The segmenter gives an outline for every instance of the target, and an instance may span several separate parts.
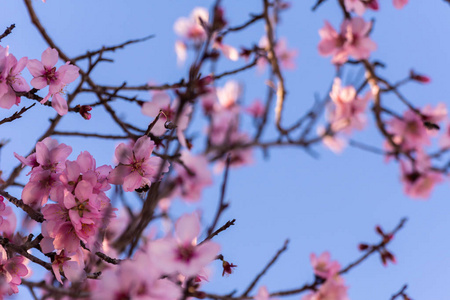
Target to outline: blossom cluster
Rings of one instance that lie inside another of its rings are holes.
[[[39,90],[49,86],[49,93],[40,101],[43,105],[52,97],[52,106],[60,116],[68,113],[68,106],[66,101],[63,97],[65,87],[70,83],[76,80],[79,75],[79,68],[68,63],[56,69],[55,65],[57,64],[59,57],[57,50],[50,48],[46,49],[42,54],[41,61],[34,59],[28,60],[27,56],[17,60],[14,55],[9,53],[9,48],[0,46],[0,108],[10,109],[15,104],[19,104],[21,98],[16,93],[30,91],[30,87],[26,80],[20,75],[26,66],[33,77],[30,83],[34,88]]]

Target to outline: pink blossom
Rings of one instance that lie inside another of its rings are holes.
[[[445,125],[445,130],[439,141],[439,145],[443,148],[441,149],[446,149],[450,148],[450,123],[447,123],[446,127]]]
[[[400,145],[401,149],[405,151],[420,148],[425,145],[430,145],[430,140],[429,135],[426,128],[423,123],[421,116],[416,112],[412,110],[407,110],[403,115],[402,119],[397,118],[387,121],[387,123],[389,126],[389,130],[396,138]]]
[[[237,49],[229,45],[223,43],[221,38],[216,38],[214,44],[213,43],[213,48],[218,49],[221,51],[226,58],[233,61],[237,61],[239,58],[239,53]]]
[[[157,136],[163,135],[167,130],[165,126],[167,122],[172,122],[176,127],[177,134],[180,144],[186,147],[187,145],[184,133],[189,123],[190,115],[193,107],[188,104],[184,105],[183,109],[177,119],[177,114],[179,103],[178,98],[171,102],[170,96],[164,92],[158,92],[153,95],[152,101],[144,103],[141,110],[143,114],[155,118],[159,115],[159,119],[152,129],[151,133]]]
[[[244,110],[248,113],[254,118],[261,118],[264,116],[265,112],[265,105],[258,99],[256,99]]]
[[[228,80],[224,86],[225,87],[218,87],[217,90],[217,97],[222,107],[226,109],[230,109],[236,106],[241,93],[241,88],[238,82],[233,80]]]
[[[347,145],[347,140],[342,137],[339,133],[330,134],[326,134],[326,130],[323,126],[319,126],[317,129],[317,133],[322,137],[322,143],[328,148],[335,153],[338,154],[342,153],[344,149]]]
[[[366,117],[365,112],[368,102],[372,95],[368,92],[364,98],[360,98],[356,93],[356,89],[352,86],[341,87],[341,79],[335,78],[330,97],[333,104],[332,110],[330,111],[329,118],[334,133],[343,129],[348,133],[353,129],[362,130],[366,123]]]
[[[177,63],[180,67],[186,60],[187,56],[187,46],[184,42],[180,41],[176,41],[175,44],[175,51],[177,58]]]
[[[190,18],[182,17],[177,20],[174,25],[174,30],[178,35],[187,40],[191,40],[195,43],[199,43],[204,41],[207,37],[207,33],[201,23],[207,24],[209,19],[209,14],[206,9],[201,7],[196,7],[191,13]]]
[[[425,199],[429,197],[436,183],[443,181],[442,174],[436,171],[432,170],[430,160],[428,156],[422,151],[418,151],[416,160],[414,164],[409,160],[400,160],[401,174],[402,172],[401,179],[404,185],[404,192],[409,196],[413,198],[418,198]]]
[[[341,28],[341,32],[345,33],[346,41],[344,46],[349,56],[351,56],[358,60],[363,59],[367,59],[372,51],[376,50],[376,45],[368,36],[370,30],[372,26],[371,22],[365,22],[364,19],[358,17],[350,20],[346,20],[342,23]]]
[[[63,284],[60,273],[64,272],[65,277],[71,282],[76,282],[81,280],[86,277],[84,269],[84,264],[83,253],[80,247],[75,254],[71,256],[67,256],[63,249],[59,254],[56,254],[54,259],[52,263],[52,269],[55,276],[58,281]]]
[[[339,278],[330,278],[323,284],[320,287],[317,291],[302,297],[302,300],[349,300],[347,293],[348,287],[344,285],[344,282],[342,278],[338,277]]]
[[[36,153],[26,158],[22,157],[15,153],[14,154],[22,163],[33,167],[31,173],[30,181],[25,186],[22,192],[22,199],[26,204],[39,205],[43,205],[46,203],[51,191],[61,185],[59,178],[60,174],[64,169],[65,165],[64,163],[68,156],[71,152],[72,148],[64,144],[60,144],[55,140],[48,137],[36,144]]]
[[[374,10],[378,10],[379,8],[378,0],[360,1],[362,0],[345,0],[344,3],[345,7],[348,12],[354,11],[357,15],[362,16],[367,8],[373,9]]]
[[[337,33],[333,27],[327,22],[325,22],[325,27],[318,31],[322,39],[318,45],[319,53],[324,56],[333,55],[332,62],[336,64],[342,64],[346,62],[349,56],[351,56],[357,60],[369,58],[371,52],[376,50],[376,45],[368,36],[370,30],[372,26],[370,22],[366,22],[361,18],[357,17],[352,19],[345,19],[341,25],[341,32]]]
[[[24,256],[14,256],[8,259],[8,256],[4,248],[0,244],[0,298],[2,298],[2,295],[11,295],[14,293],[18,293],[18,287],[21,283],[21,277],[26,276],[29,272],[28,268],[24,265]]]
[[[17,97],[15,92],[22,92],[29,91],[30,87],[22,76],[20,76],[20,72],[24,69],[27,63],[27,57],[23,57],[18,62],[14,55],[8,53],[8,47],[4,48],[0,46],[0,108],[10,109],[14,104],[20,103],[20,97]]]
[[[163,273],[170,274],[178,272],[185,276],[190,277],[197,275],[205,266],[214,260],[220,249],[219,245],[211,241],[207,241],[197,246],[197,238],[200,233],[200,223],[196,214],[186,214],[179,218],[175,225],[175,236],[154,241],[149,244],[149,256],[153,259],[155,264],[161,269]]]
[[[447,109],[445,104],[444,103],[440,103],[434,108],[430,105],[429,104],[422,108],[421,111],[422,117],[422,121],[426,122],[425,121],[437,124],[443,121],[444,121],[447,116]]]
[[[68,62],[64,65],[56,69],[55,65],[58,61],[59,57],[57,49],[48,48],[42,53],[41,60],[33,59],[28,61],[27,67],[34,78],[31,80],[31,84],[34,88],[39,89],[49,86],[49,92],[46,97],[44,97],[41,103],[46,103],[48,99],[52,97],[52,107],[56,110],[59,115],[63,115],[68,112],[68,108],[66,100],[61,95],[65,86],[75,80],[79,75],[79,67],[72,65]]]
[[[5,205],[3,196],[0,196],[0,232],[1,232],[3,236],[10,238],[12,237],[15,231],[16,227],[17,219],[15,213],[13,212],[11,207]]]
[[[119,165],[109,174],[108,181],[114,184],[122,184],[125,191],[134,191],[134,190],[144,186],[150,186],[152,182],[155,182],[159,180],[161,175],[158,172],[163,161],[160,157],[150,157],[155,146],[154,142],[147,136],[141,136],[132,147],[123,143],[118,145],[115,151],[115,156],[119,163]],[[162,168],[163,173],[168,172],[169,168],[169,164],[167,161]]]
[[[325,21],[325,24],[323,28],[319,30],[319,34],[321,38],[321,40],[318,45],[318,50],[320,55],[325,56],[333,56],[332,62],[336,64],[341,64],[345,63],[348,59],[348,54],[344,48],[344,43],[345,45],[346,40],[345,36],[338,33],[328,21]]]
[[[237,149],[232,150],[228,152],[230,159],[230,167],[236,168],[239,167],[251,164],[253,163],[253,149],[248,146],[246,147],[237,147]],[[248,134],[236,131],[232,131],[227,138],[227,143],[230,145],[247,145],[251,143],[250,136],[249,138]],[[222,160],[218,161],[214,169],[215,173],[222,171],[225,166],[226,156],[224,156]]]
[[[194,202],[200,200],[203,189],[213,183],[212,179],[212,175],[208,167],[209,162],[205,156],[200,155],[194,156],[188,151],[182,151],[180,159],[184,165],[175,164],[174,168],[177,173],[175,181],[177,184],[175,194],[181,196],[185,200]]]
[[[120,265],[109,268],[103,271],[99,281],[93,291],[92,296],[92,300],[115,299],[136,299],[167,300],[175,300],[180,299],[182,295],[180,287],[168,279],[160,279],[160,274],[152,263],[148,258],[148,256],[138,252],[134,260],[129,260],[123,261]]]
[[[74,81],[79,75],[79,68],[73,65],[70,65],[69,62],[62,66],[57,70],[55,66],[58,61],[59,57],[57,49],[48,48],[42,53],[41,60],[33,59],[28,61],[27,67],[34,78],[31,80],[31,84],[34,88],[39,89],[49,86],[49,94],[55,94],[60,92],[64,87],[66,85]]]
[[[310,256],[310,260],[312,265],[313,266],[315,275],[316,275],[324,279],[327,279],[332,277],[338,273],[340,269],[340,264],[336,261],[331,261],[331,257],[329,252],[325,251],[327,252],[323,252],[318,258],[313,252]]]
[[[395,8],[400,9],[401,9],[410,1],[408,0],[393,0],[393,4]]]

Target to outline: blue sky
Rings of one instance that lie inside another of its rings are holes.
[[[288,237],[291,241],[288,251],[261,281],[271,291],[293,288],[312,281],[313,275],[309,262],[309,253],[328,250],[343,266],[360,256],[357,246],[360,242],[379,242],[373,227],[378,224],[387,229],[394,227],[402,217],[409,217],[408,225],[397,235],[389,248],[397,256],[398,264],[383,268],[378,257],[374,256],[345,277],[351,299],[388,299],[407,282],[408,294],[414,299],[441,299],[450,293],[450,263],[447,237],[450,226],[448,194],[448,181],[441,184],[427,201],[412,200],[404,196],[399,180],[399,169],[396,163],[385,163],[383,157],[350,147],[342,155],[336,155],[319,145],[314,148],[321,156],[316,160],[300,149],[292,148],[271,149],[269,159],[265,160],[260,151],[255,151],[256,164],[231,171],[227,194],[231,206],[220,221],[237,218],[236,225],[218,237],[224,256],[239,266],[233,275],[223,279],[217,273],[204,290],[225,293],[237,289],[242,291]],[[36,10],[48,32],[65,52],[72,56],[127,40],[155,34],[155,38],[109,55],[116,63],[102,65],[92,76],[100,83],[119,84],[126,80],[130,85],[154,81],[161,83],[177,81],[187,74],[187,68],[177,68],[173,46],[176,38],[172,25],[179,16],[188,16],[195,6],[210,6],[212,1],[118,1],[112,0],[80,1],[48,0],[46,4],[33,0]],[[449,86],[450,45],[449,6],[443,1],[411,1],[402,11],[394,10],[391,1],[382,1],[380,12],[366,14],[365,19],[376,18],[373,38],[379,46],[373,57],[387,63],[382,75],[394,81],[404,78],[411,68],[430,76],[433,82],[428,85],[409,84],[402,91],[417,106],[442,102],[448,103]],[[315,1],[293,1],[292,9],[284,13],[278,35],[288,37],[289,46],[299,49],[296,71],[285,71],[288,95],[284,121],[288,124],[313,104],[315,93],[325,96],[335,74],[329,58],[320,57],[317,51],[318,31],[327,19],[337,28],[342,17],[334,1],[329,0],[313,14],[310,9]],[[16,57],[39,58],[47,46],[31,24],[23,3],[19,1],[3,1],[0,11],[0,29],[16,23],[14,33],[2,41]],[[40,106],[33,109],[22,119],[0,127],[0,138],[10,138],[11,142],[1,152],[1,169],[7,171],[17,164],[12,153],[27,154],[55,111]],[[72,160],[83,150],[89,150],[97,160],[98,165],[111,163],[116,142],[57,137],[59,141],[73,146]],[[58,129],[119,134],[118,128],[111,127],[107,115],[100,109],[96,109],[90,121],[80,120],[79,116],[68,116]],[[260,12],[261,1],[224,0],[226,16],[231,25],[241,24],[249,13]],[[258,97],[262,97],[265,77],[251,70],[234,77],[245,85],[244,104]],[[257,43],[264,32],[263,24],[259,23],[240,34],[227,36],[226,42],[237,47]],[[215,185],[205,191],[202,203],[206,220],[211,218],[217,204],[221,179],[219,173]],[[381,148],[382,139],[374,129],[371,117],[368,128],[356,134],[355,139]],[[140,114],[139,109],[116,105],[124,109],[120,116],[144,126],[151,120]],[[236,63],[221,62],[218,69],[225,70],[244,64],[242,60]],[[86,94],[79,98],[80,104],[96,101]],[[11,111],[0,110],[0,119],[10,115]],[[402,112],[403,107],[394,103],[392,107]],[[150,95],[143,93],[139,96],[147,101]],[[29,100],[23,98],[21,105],[30,104]],[[269,129],[267,137],[273,136],[274,131]],[[20,191],[11,189],[12,194],[19,195]]]

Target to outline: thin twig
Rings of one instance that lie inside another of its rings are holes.
[[[143,42],[154,37],[154,35],[150,35],[143,38],[131,40],[125,42],[114,46],[104,46],[100,49],[95,51],[88,51],[86,54],[75,57],[70,60],[73,62],[91,57],[97,54],[107,52],[114,52],[115,50],[123,48],[128,45],[136,43]]]
[[[278,250],[276,254],[275,255],[264,268],[255,278],[250,284],[243,294],[242,293],[242,297],[246,297],[253,289],[261,278],[268,270],[271,266],[275,263],[282,253],[286,251],[288,246],[289,240],[286,240],[282,248]]]

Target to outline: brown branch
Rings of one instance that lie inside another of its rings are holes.
[[[405,293],[406,289],[407,289],[407,285],[405,284],[400,290],[400,291],[395,294],[391,297],[391,300],[395,300],[398,297],[403,296],[403,299],[406,300],[410,299],[409,297],[408,299]]]
[[[226,161],[225,169],[224,174],[221,190],[219,205],[213,222],[209,228],[207,234],[207,236],[211,236],[214,230],[223,211],[228,207],[228,203],[225,203],[225,197],[226,187],[228,180],[228,176],[231,159],[231,155],[228,155]]]
[[[113,258],[112,258],[105,254],[101,252],[96,252],[95,255],[102,259],[102,260],[111,264],[118,265],[122,261],[121,259]]]
[[[129,137],[130,136],[111,135],[107,135],[92,133],[72,132],[55,131],[51,134],[53,135],[70,136],[93,137],[105,139],[128,139]]]
[[[112,46],[104,46],[100,49],[95,51],[88,51],[86,54],[78,56],[70,60],[73,62],[91,57],[97,54],[103,53],[106,52],[115,52],[115,50],[124,48],[125,46],[136,43],[143,42],[154,37],[154,35],[150,35],[143,38],[131,40],[125,42],[118,45]]]
[[[277,129],[283,134],[285,134],[286,130],[282,128],[281,124],[282,114],[285,98],[286,93],[284,80],[275,51],[275,45],[276,43],[274,34],[274,30],[271,19],[269,15],[269,0],[263,0],[264,10],[263,16],[266,24],[265,28],[268,41],[269,49],[269,56],[268,58],[270,62],[272,67],[272,71],[278,79],[277,83],[276,94],[277,98],[275,110],[275,120]]]
[[[220,33],[221,36],[224,36],[230,32],[239,31],[243,29],[244,29],[257,21],[261,19],[263,19],[264,16],[262,14],[254,15],[251,14],[251,19],[246,22],[243,24],[238,26],[232,27],[227,28],[224,32]]]
[[[22,209],[30,218],[40,223],[41,223],[45,220],[43,215],[42,214],[42,213],[36,211],[31,207],[23,202],[23,201],[12,196],[4,190],[0,190],[0,195],[4,196],[6,198],[13,204],[17,207]]]
[[[90,296],[90,294],[86,292],[82,292],[82,291],[78,289],[76,290],[70,290],[72,289],[66,287],[62,287],[60,288],[49,285],[44,281],[36,282],[29,281],[24,279],[22,279],[22,284],[31,288],[39,288],[47,291],[53,293],[60,295],[66,295],[75,298],[85,298]]]
[[[13,24],[8,27],[7,28],[3,33],[3,34],[0,35],[0,41],[5,37],[12,33],[12,31],[15,27],[15,24]]]
[[[139,86],[125,86],[120,89],[122,90],[135,90],[139,91],[158,90],[163,90],[174,89],[184,87],[186,87],[186,83],[184,82],[184,78],[177,83],[169,84],[164,84],[156,86],[152,86],[147,84]],[[98,87],[102,89],[110,90],[114,90],[118,88],[117,86],[103,86],[99,85]]]
[[[257,64],[258,58],[255,58],[252,62],[240,68],[222,73],[218,75],[214,76],[214,79],[219,79],[223,77],[239,73],[245,70],[249,69],[253,67]]]
[[[9,117],[5,118],[2,120],[0,120],[0,125],[4,123],[11,122],[22,117],[22,114],[26,112],[28,110],[34,106],[35,106],[36,103],[35,103],[28,107],[23,107],[20,111],[16,111],[14,114]]]
[[[264,268],[255,278],[248,287],[242,295],[242,297],[246,297],[252,290],[260,279],[277,260],[280,256],[281,254],[287,250],[287,245],[288,247],[289,240],[285,240],[283,247],[277,251],[275,255]]]
[[[227,230],[227,229],[235,224],[236,219],[232,219],[231,221],[227,221],[224,225],[215,231],[201,242],[197,245],[200,245],[216,236],[223,231]]]

